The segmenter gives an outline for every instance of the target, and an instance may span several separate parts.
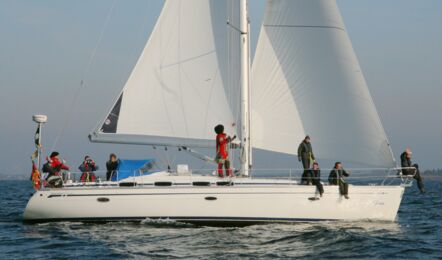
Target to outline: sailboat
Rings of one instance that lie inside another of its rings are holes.
[[[295,179],[253,178],[252,148],[296,156],[298,143],[308,134],[314,137],[314,148],[317,159],[340,161],[370,168],[390,169],[397,166],[386,135],[363,76],[335,0],[268,0],[252,67],[250,61],[248,2],[243,0],[166,0],[153,31],[121,93],[116,98],[108,113],[89,136],[92,142],[129,144],[186,149],[215,148],[213,127],[222,123],[230,135],[238,135],[239,176],[222,179],[210,174],[196,174],[185,164],[175,170],[166,170],[148,174],[140,174],[110,182],[103,182],[86,185],[65,184],[62,188],[46,188],[36,191],[29,201],[24,213],[24,220],[30,222],[61,221],[96,221],[166,219],[203,224],[232,224],[237,225],[257,223],[332,220],[395,220],[406,185],[402,182],[392,185],[350,185],[351,199],[346,199],[339,194],[338,186],[324,185],[325,193],[319,200],[315,186],[300,185]]]

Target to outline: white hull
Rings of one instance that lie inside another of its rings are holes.
[[[399,208],[404,190],[403,186],[358,186],[350,185],[349,190],[350,199],[346,199],[340,195],[337,186],[324,186],[325,192],[322,198],[318,200],[310,200],[317,195],[315,186],[253,183],[248,185],[222,186],[212,186],[202,187],[194,186],[182,187],[178,186],[160,187],[155,186],[145,187],[135,187],[67,188],[37,191],[30,200],[24,213],[24,220],[31,222],[58,221],[97,221],[159,219],[173,219],[179,221],[206,223],[231,223],[281,222],[331,220],[375,220],[394,221]]]

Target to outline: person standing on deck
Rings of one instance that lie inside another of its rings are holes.
[[[340,194],[344,196],[347,199],[349,199],[348,192],[348,184],[344,178],[349,176],[349,173],[343,169],[342,164],[341,162],[336,162],[334,167],[330,173],[328,180],[330,185],[339,185],[339,190]]]
[[[414,169],[402,169],[402,174],[405,175],[413,175],[413,178],[416,179],[418,187],[421,193],[424,193],[425,191],[422,177],[421,177],[418,164],[412,164],[411,159],[412,153],[410,148],[406,148],[404,152],[400,155],[401,161],[401,166],[402,168],[406,168],[410,167],[410,168],[414,167]]]
[[[309,136],[307,135],[304,139],[300,144],[298,148],[298,161],[302,162],[304,171],[302,176],[306,176],[310,173],[308,171],[315,160],[315,158],[312,149],[311,141]]]
[[[119,162],[116,155],[113,153],[111,153],[109,157],[109,161],[106,162],[106,168],[107,170],[106,175],[106,179],[107,181],[111,181],[112,177],[116,172],[117,171]]]
[[[232,177],[232,171],[230,167],[230,162],[229,158],[228,149],[229,144],[232,140],[232,138],[224,133],[224,126],[220,124],[214,128],[216,135],[217,133],[216,140],[216,154],[215,161],[217,162],[218,166],[218,176],[222,178],[223,176],[224,178],[223,171],[223,165],[224,167],[226,172],[226,176],[228,176]]]

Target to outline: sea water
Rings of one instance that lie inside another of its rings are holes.
[[[140,223],[126,223],[122,222],[99,224],[62,222],[58,223],[32,224],[22,224],[22,213],[33,191],[30,181],[0,181],[0,259],[48,259],[53,258],[88,259],[135,258],[231,259],[282,258],[397,258],[442,258],[442,180],[426,180],[427,193],[421,195],[415,186],[406,191],[396,222],[321,222],[286,224],[268,224],[237,228],[201,227],[164,220],[160,221],[146,220]]]

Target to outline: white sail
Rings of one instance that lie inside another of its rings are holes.
[[[239,72],[239,33],[227,25],[228,20],[236,27],[239,23],[239,1],[229,0],[167,0],[150,38],[124,88],[110,113],[90,137],[92,141],[104,142],[203,147],[214,146],[214,125],[224,124],[228,133],[235,134],[239,110]]]
[[[307,134],[311,136],[316,157],[329,160],[342,161],[365,166],[380,167],[391,167],[395,165],[389,144],[365,81],[335,1],[331,0],[268,0],[252,70],[252,138],[254,147],[277,152],[296,154],[298,145]]]

